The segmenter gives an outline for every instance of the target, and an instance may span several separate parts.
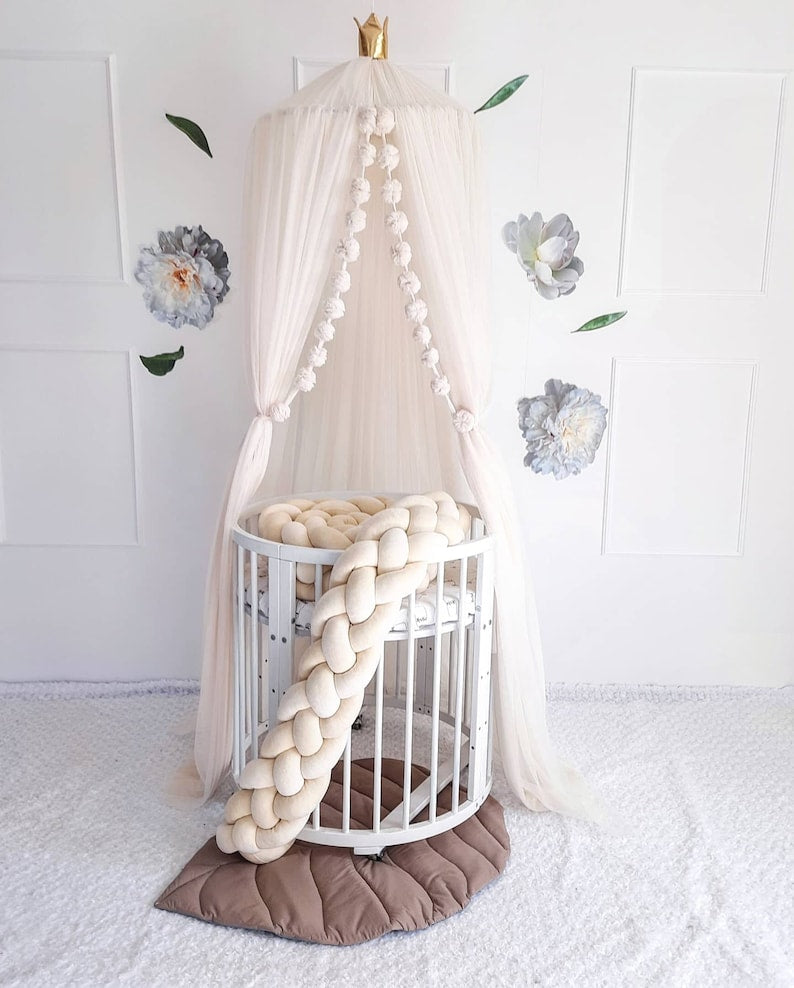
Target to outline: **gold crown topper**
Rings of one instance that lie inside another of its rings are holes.
[[[388,59],[388,16],[381,25],[374,11],[363,25],[354,17],[359,33],[359,55],[369,57],[373,59]]]

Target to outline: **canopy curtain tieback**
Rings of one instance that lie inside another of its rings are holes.
[[[298,393],[311,391],[316,383],[316,368],[323,366],[327,359],[326,344],[335,337],[335,322],[345,315],[345,303],[341,296],[351,289],[351,277],[347,266],[360,258],[360,245],[354,234],[365,230],[368,215],[363,207],[370,199],[371,187],[366,175],[367,168],[376,162],[386,173],[381,195],[385,204],[391,207],[384,222],[396,240],[391,252],[394,263],[400,270],[398,282],[400,289],[409,299],[405,307],[406,318],[414,325],[413,339],[423,347],[420,359],[423,365],[431,371],[431,389],[435,395],[444,398],[450,410],[454,427],[460,433],[470,432],[476,426],[476,417],[469,409],[456,407],[452,399],[449,379],[443,372],[438,349],[432,345],[432,333],[426,322],[428,311],[427,303],[419,297],[422,282],[411,268],[412,248],[403,236],[408,226],[408,219],[404,211],[397,208],[402,196],[402,183],[392,175],[399,162],[399,149],[388,141],[387,136],[395,129],[395,114],[390,108],[365,107],[358,112],[358,127],[363,139],[356,149],[356,159],[359,169],[351,183],[350,196],[353,208],[345,216],[345,236],[337,242],[335,252],[341,263],[330,279],[331,294],[320,304],[323,318],[314,331],[317,342],[310,349],[304,365],[297,371],[292,388],[284,401],[273,403],[265,416],[278,423],[286,422],[290,415],[290,406]],[[371,141],[373,134],[381,138],[381,147],[377,150]]]

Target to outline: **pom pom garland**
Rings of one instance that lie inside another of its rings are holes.
[[[353,237],[347,237],[339,241],[334,252],[343,260],[348,263],[355,262],[360,257],[360,243]]]
[[[399,151],[396,146],[386,143],[377,151],[377,163],[381,168],[389,171],[397,167],[399,163]]]
[[[394,210],[386,215],[385,220],[385,224],[387,228],[394,236],[398,236],[406,231],[408,224],[408,219],[405,213],[398,210]]]
[[[428,314],[428,308],[426,303],[421,299],[417,299],[408,303],[405,307],[405,312],[407,319],[420,324],[424,322]]]
[[[358,162],[364,167],[368,167],[374,163],[376,156],[376,150],[375,146],[368,142],[364,142],[358,145],[357,156]]]
[[[345,293],[349,291],[351,286],[351,277],[349,271],[342,269],[337,271],[331,276],[329,284],[332,291],[340,293]]]
[[[359,208],[357,208],[347,213],[346,218],[346,225],[348,230],[353,234],[365,230],[367,217],[365,211]]]
[[[431,389],[435,395],[444,397],[450,394],[450,383],[446,375],[441,375],[434,377],[431,381]]]
[[[358,123],[359,131],[367,137],[376,129],[376,123],[377,117],[375,107],[364,107],[359,110],[358,115]]]
[[[325,319],[323,322],[319,323],[314,332],[315,337],[323,343],[333,340],[335,333],[335,328],[331,322]]]
[[[412,270],[405,270],[398,277],[398,283],[401,290],[404,294],[415,295],[421,290],[421,283],[417,275]]]
[[[377,109],[375,117],[374,132],[379,136],[384,136],[390,133],[395,128],[395,116],[392,109],[385,107],[381,107]]]
[[[431,332],[428,326],[423,324],[416,327],[413,332],[413,339],[418,343],[424,347],[428,346],[432,338]]]
[[[310,367],[302,367],[298,372],[295,379],[295,387],[302,392],[308,392],[313,389],[316,383],[316,375]]]
[[[432,368],[436,366],[439,362],[440,357],[437,349],[433,347],[428,347],[422,354],[420,359],[425,367]]]
[[[353,205],[358,206],[369,201],[371,194],[371,188],[368,180],[364,176],[354,178],[351,184],[351,189],[350,194]]]
[[[322,344],[319,344],[312,347],[309,352],[307,358],[307,365],[310,367],[321,367],[326,363],[328,352]]]
[[[402,184],[398,179],[389,178],[384,183],[382,189],[382,197],[384,202],[388,205],[395,205],[399,203],[402,197]]]
[[[272,421],[279,423],[286,422],[290,416],[290,406],[285,402],[278,402],[268,406],[267,415]]]
[[[476,419],[473,413],[467,409],[463,408],[458,408],[453,415],[453,424],[456,430],[461,434],[469,432],[473,430],[476,423]]]
[[[391,251],[394,264],[399,267],[408,267],[412,258],[412,250],[409,243],[402,241],[392,247]]]
[[[328,320],[338,319],[344,316],[345,312],[345,302],[340,298],[329,298],[324,300],[322,308],[323,313]]]

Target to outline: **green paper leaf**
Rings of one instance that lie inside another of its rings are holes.
[[[184,357],[184,346],[180,346],[179,350],[169,353],[161,353],[149,357],[141,356],[139,358],[144,367],[154,376],[164,376],[173,370],[176,362]]]
[[[166,119],[174,126],[188,137],[191,141],[211,158],[213,157],[206,137],[201,127],[194,122],[186,118],[165,113]]]
[[[502,103],[515,93],[527,79],[529,75],[522,75],[512,80],[503,86],[495,93],[480,107],[473,112],[477,113],[490,109]]]
[[[599,329],[618,321],[627,315],[627,311],[620,311],[598,316],[586,322],[577,329],[572,331],[572,333],[587,332]]]

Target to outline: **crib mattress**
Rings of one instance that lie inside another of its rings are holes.
[[[425,591],[416,594],[416,600],[414,612],[414,631],[435,625],[436,615],[436,586],[433,581]],[[455,583],[445,583],[442,607],[442,624],[458,621],[460,590]],[[315,605],[313,601],[297,600],[294,617],[296,633],[309,634]],[[265,623],[269,623],[269,606],[268,581],[266,576],[259,579],[258,588],[260,619]],[[408,628],[408,602],[407,597],[402,603],[400,611],[391,632],[406,632]],[[475,596],[473,590],[467,589],[464,596],[465,624],[469,623],[475,611]],[[250,611],[252,594],[250,584],[246,588],[245,603]]]

